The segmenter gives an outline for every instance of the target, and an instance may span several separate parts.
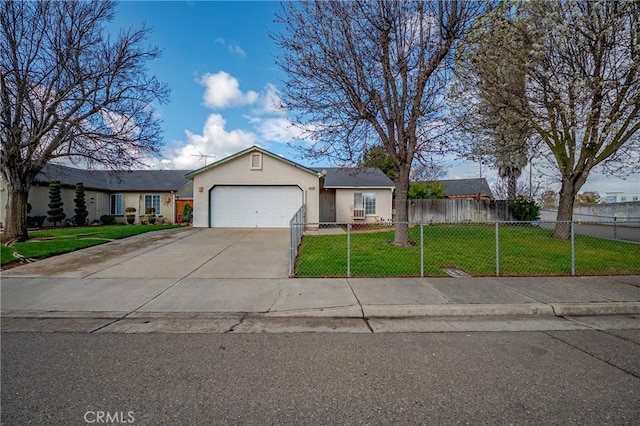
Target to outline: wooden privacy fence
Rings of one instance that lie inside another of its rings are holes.
[[[414,223],[453,223],[507,221],[513,220],[508,208],[509,201],[503,200],[481,200],[459,199],[435,199],[433,200],[409,200],[409,214],[408,221]]]

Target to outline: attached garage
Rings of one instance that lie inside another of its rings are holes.
[[[318,223],[320,173],[256,146],[254,146],[187,174],[188,178],[193,179],[193,227],[239,228],[288,228],[290,220],[301,207],[305,206],[305,222]]]
[[[303,191],[299,186],[291,185],[218,185],[213,187],[210,193],[210,227],[248,227],[271,228],[284,228],[289,226],[289,221],[304,203]]]

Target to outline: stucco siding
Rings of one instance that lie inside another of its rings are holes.
[[[315,175],[286,162],[274,158],[266,154],[262,154],[262,168],[258,170],[252,170],[250,162],[253,151],[203,172],[194,176],[194,216],[193,227],[208,227],[210,214],[210,191],[217,185],[297,185],[302,189],[304,201],[306,205],[306,222],[318,222],[319,216],[319,178]]]
[[[352,214],[354,206],[354,193],[372,193],[376,194],[376,215],[367,215],[364,222],[392,221],[392,191],[388,189],[349,188],[347,189],[336,189],[336,222],[354,222]],[[361,219],[357,222],[363,222]]]
[[[85,198],[86,208],[88,212],[87,220],[89,224],[94,220],[99,220],[100,216],[109,213],[109,195],[98,191],[89,190],[85,190]],[[47,216],[49,198],[49,186],[33,186],[30,191],[28,201],[32,206],[30,216]],[[75,189],[67,188],[61,188],[61,195],[64,204],[63,208],[66,215],[66,219],[72,219],[75,214]],[[45,221],[44,225],[53,225],[49,222]]]

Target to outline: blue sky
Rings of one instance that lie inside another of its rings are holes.
[[[286,144],[293,141],[295,132],[289,123],[286,112],[277,110],[277,90],[285,76],[273,63],[279,51],[267,34],[282,29],[274,21],[281,4],[275,1],[237,2],[190,1],[186,2],[170,1],[169,2],[121,2],[112,28],[146,25],[153,29],[148,43],[163,50],[162,58],[149,63],[150,71],[169,85],[171,92],[170,103],[156,107],[164,122],[164,152],[162,161],[154,167],[194,170],[206,164],[199,154],[208,155],[207,164],[255,144],[259,145],[270,151],[306,165],[312,165]],[[591,175],[582,190],[596,190],[602,195],[608,191],[640,192],[640,176],[636,174],[624,180],[598,175]],[[478,163],[452,161],[446,178],[473,178],[479,175]],[[482,176],[492,180],[496,179],[496,171],[484,168]],[[534,181],[538,173],[534,164]],[[529,176],[526,169],[522,175]]]

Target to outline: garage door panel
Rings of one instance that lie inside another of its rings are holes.
[[[211,227],[288,227],[291,218],[303,203],[302,190],[296,186],[215,186],[211,193]]]

